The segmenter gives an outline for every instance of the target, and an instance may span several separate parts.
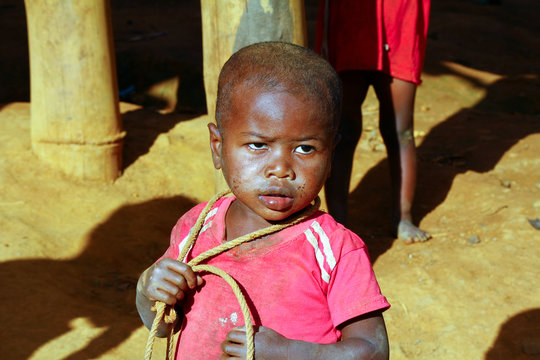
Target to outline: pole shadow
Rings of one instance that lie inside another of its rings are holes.
[[[121,1],[111,3],[111,15],[113,23],[120,100],[142,106],[140,110],[130,111],[122,115],[123,125],[126,132],[123,154],[123,170],[125,170],[141,156],[147,153],[159,134],[167,132],[180,122],[189,120],[206,113],[206,101],[203,78],[201,11],[199,2],[176,2],[168,0],[160,0],[151,4],[143,1]],[[178,78],[178,83],[169,80]]]
[[[122,163],[124,171],[136,161],[140,157],[148,153],[151,147],[159,135],[166,133],[176,126],[180,122],[192,120],[196,117],[192,114],[183,114],[177,113],[161,114],[146,108],[141,108],[136,110],[126,112],[122,116],[123,125],[126,135],[124,139],[123,152],[123,159]]]
[[[169,112],[177,112],[202,114],[206,112],[206,101],[203,78],[201,11],[199,2],[176,2],[168,0],[159,0],[151,3],[139,1],[117,1],[111,3],[111,14],[113,25],[119,91],[121,100],[158,110],[167,108]],[[160,83],[157,89],[150,89]],[[176,77],[178,82],[170,81]]]
[[[157,199],[120,208],[103,223],[97,226],[89,236],[87,247],[76,257],[64,260],[42,259],[25,259],[8,261],[0,264],[0,301],[2,308],[0,315],[0,352],[3,360],[27,359],[40,347],[69,332],[75,319],[86,318],[95,328],[100,328],[104,331],[81,349],[69,355],[64,359],[77,360],[98,358],[124,341],[142,324],[135,307],[135,288],[139,274],[161,256],[168,247],[170,232],[180,216],[196,204],[182,195],[170,198]]]

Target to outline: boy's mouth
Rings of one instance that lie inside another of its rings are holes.
[[[265,195],[260,195],[259,197],[263,203],[268,209],[276,211],[284,211],[289,209],[293,205],[294,198],[281,194],[267,194]]]

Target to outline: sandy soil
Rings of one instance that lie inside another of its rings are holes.
[[[382,289],[393,306],[385,315],[393,359],[524,359],[540,359],[540,234],[528,220],[540,217],[540,29],[536,16],[540,9],[537,0],[502,0],[502,5],[487,5],[472,1],[441,0],[434,2],[423,85],[418,89],[415,136],[419,151],[419,177],[415,216],[420,225],[434,234],[432,241],[407,246],[389,236],[389,188],[384,148],[377,127],[377,102],[371,92],[365,104],[365,131],[356,153],[350,203],[352,226],[367,242]],[[11,0],[0,5],[0,162],[0,359],[109,359],[142,358],[148,331],[141,326],[134,304],[134,288],[138,274],[166,249],[171,226],[184,211],[213,195],[213,172],[207,143],[205,105],[201,74],[200,15],[197,2],[159,1],[151,8],[140,1],[112,1],[120,90],[126,90],[121,107],[126,133],[124,174],[112,185],[72,180],[42,163],[32,154],[30,141],[28,71],[24,10],[22,2]],[[316,3],[307,6],[309,24],[312,31]],[[164,341],[157,341],[155,358],[163,359]]]

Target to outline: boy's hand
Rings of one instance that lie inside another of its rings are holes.
[[[194,273],[190,266],[182,262],[170,259],[162,259],[150,267],[141,275],[138,289],[144,296],[153,301],[160,301],[173,306],[178,300],[182,300],[187,292],[203,284],[202,278]]]
[[[389,360],[388,340],[383,318],[379,310],[351,319],[340,326],[342,336],[340,341],[335,343],[323,344],[288,339],[269,328],[260,326],[255,332],[255,360],[261,360],[278,359],[276,360],[299,359],[313,360],[318,359],[354,359]],[[221,344],[222,354],[220,359],[246,359],[246,334],[244,326],[232,329],[227,335],[226,340]]]
[[[255,331],[254,337],[256,352],[255,359],[266,359],[287,360],[287,349],[289,344],[289,340],[275,331],[267,327],[260,326]],[[246,331],[244,326],[234,328],[228,333],[225,341],[221,343],[222,354],[219,360],[234,359],[246,359]]]

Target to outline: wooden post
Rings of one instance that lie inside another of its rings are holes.
[[[304,0],[253,0],[239,1],[201,0],[202,29],[203,41],[203,66],[206,101],[209,118],[214,122],[218,77],[222,66],[232,54],[243,47],[257,42],[277,40],[307,46],[307,35]],[[215,183],[216,191],[222,190],[227,187],[219,170],[215,172]]]
[[[124,136],[118,102],[118,91],[112,37],[112,27],[108,0],[25,0],[29,43],[31,90],[31,136],[33,149],[39,158],[70,175],[78,178],[105,181],[112,181],[119,176],[122,168],[122,148]]]

